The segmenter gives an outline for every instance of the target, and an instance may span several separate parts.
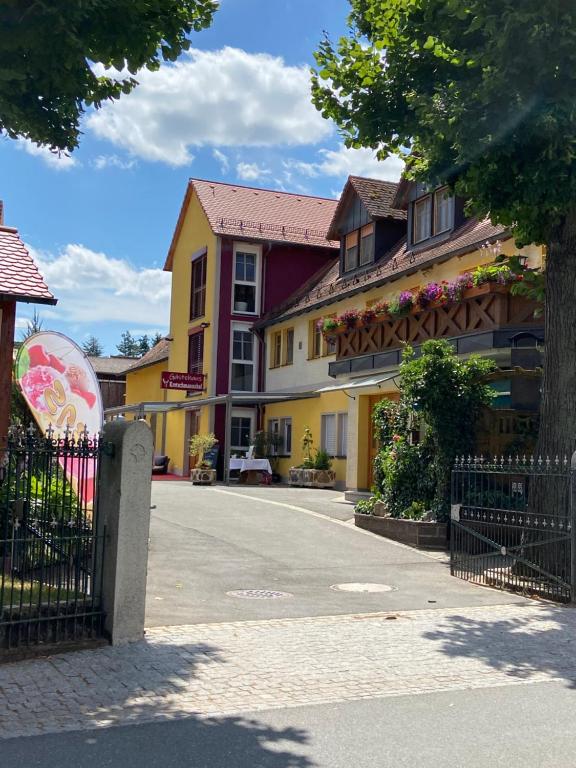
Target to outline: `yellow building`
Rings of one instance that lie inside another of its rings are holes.
[[[252,443],[256,432],[262,425],[264,353],[261,339],[253,331],[254,323],[285,301],[314,275],[332,265],[338,244],[327,240],[326,234],[337,204],[335,200],[194,179],[189,182],[164,269],[172,273],[169,358],[164,369],[175,374],[198,375],[200,384],[194,389],[159,390],[160,367],[137,366],[128,373],[127,411],[145,413],[164,411],[162,451],[170,457],[170,472],[187,475],[190,465],[188,447],[190,436],[214,432],[221,447],[219,470],[223,474],[223,454],[244,453]]]
[[[417,346],[429,338],[450,338],[460,354],[479,353],[496,359],[503,371],[512,370],[517,362],[543,340],[542,322],[533,318],[533,306],[520,297],[511,297],[505,287],[486,288],[456,303],[407,313],[405,317],[361,324],[325,339],[318,325],[321,319],[353,310],[367,310],[382,302],[391,303],[403,290],[415,295],[423,285],[453,280],[475,268],[492,263],[496,254],[518,253],[508,233],[501,227],[465,217],[462,202],[450,196],[445,189],[429,191],[407,183],[398,184],[352,177],[348,180],[327,236],[341,241],[340,255],[330,269],[296,295],[290,304],[264,318],[256,327],[264,334],[268,353],[265,387],[268,394],[299,389],[317,394],[315,398],[267,405],[265,417],[269,431],[290,432],[290,449],[278,461],[279,471],[286,479],[289,467],[302,461],[301,437],[306,426],[311,429],[315,446],[331,454],[339,485],[348,489],[351,496],[372,486],[372,464],[378,447],[372,432],[371,411],[378,399],[397,397],[398,368],[404,343]],[[508,380],[503,373],[500,399],[506,406],[491,428],[505,432],[514,429],[514,414],[537,410],[538,383],[513,378]],[[531,246],[522,251],[528,266],[540,266],[542,250]],[[294,357],[287,361],[283,352],[286,339],[293,339]],[[399,222],[404,231],[398,236]]]
[[[371,430],[371,412],[378,399],[397,396],[398,369],[404,344],[416,347],[429,338],[448,338],[460,354],[480,353],[496,360],[499,366],[498,403],[488,430],[498,448],[515,434],[522,419],[531,420],[538,405],[538,380],[517,375],[520,368],[537,367],[543,335],[542,320],[535,320],[531,303],[490,280],[477,289],[468,288],[450,301],[424,304],[419,289],[452,281],[494,261],[495,255],[518,252],[505,228],[465,216],[463,201],[451,196],[446,188],[430,190],[408,182],[394,183],[350,176],[339,201],[191,179],[164,268],[172,272],[171,329],[161,361],[144,358],[127,373],[127,410],[153,420],[157,451],[171,457],[171,471],[183,475],[189,471],[188,442],[192,434],[215,432],[221,447],[220,474],[226,476],[229,456],[246,451],[258,429],[277,435],[276,469],[286,481],[290,467],[299,465],[304,458],[301,442],[306,426],[311,431],[315,449],[324,449],[331,456],[338,486],[353,495],[371,488],[373,460],[378,448]],[[160,390],[160,372],[198,374],[200,383],[198,391]],[[318,321],[348,313],[349,324],[324,337]],[[528,266],[540,266],[542,256],[540,248],[528,247],[521,252]],[[393,304],[404,291],[416,303],[402,313]]]

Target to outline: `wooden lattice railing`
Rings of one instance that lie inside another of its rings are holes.
[[[413,311],[405,317],[385,320],[337,333],[337,360],[383,352],[401,347],[406,343],[418,345],[429,339],[452,338],[468,334],[497,330],[506,327],[522,328],[535,326],[534,313],[538,305],[524,297],[511,295],[506,287],[497,285],[486,285],[468,291],[460,302],[450,305],[435,306],[423,311]]]

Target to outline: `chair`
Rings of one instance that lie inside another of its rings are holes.
[[[169,457],[164,455],[154,455],[152,471],[152,474],[167,474],[168,472],[169,461],[170,461]]]

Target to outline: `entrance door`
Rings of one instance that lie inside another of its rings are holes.
[[[391,392],[384,395],[381,394],[369,396],[369,414],[368,412],[369,426],[368,432],[369,438],[369,450],[368,473],[368,488],[371,489],[374,481],[374,461],[378,453],[380,447],[376,431],[373,425],[372,414],[374,406],[379,402],[384,399],[390,400],[396,402],[399,400],[399,392]]]

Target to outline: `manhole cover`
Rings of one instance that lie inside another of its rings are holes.
[[[336,584],[331,586],[331,589],[339,591],[369,593],[379,593],[395,591],[396,587],[391,586],[379,583],[343,583],[341,584]]]
[[[261,589],[247,589],[243,590],[235,590],[227,592],[227,595],[235,598],[252,599],[270,599],[289,598],[294,596],[291,593],[280,591]]]

